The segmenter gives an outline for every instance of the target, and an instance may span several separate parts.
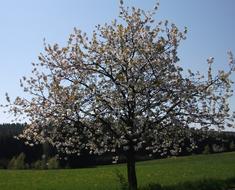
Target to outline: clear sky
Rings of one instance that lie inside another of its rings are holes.
[[[37,57],[43,49],[43,37],[50,43],[55,43],[64,44],[75,26],[86,32],[91,33],[95,25],[109,22],[118,16],[118,0],[20,0],[2,0],[0,6],[0,22],[1,26],[0,33],[0,104],[5,104],[5,92],[8,92],[11,97],[19,96],[23,96],[22,90],[19,86],[19,79],[24,75],[29,75],[31,70],[31,62],[37,62]],[[183,42],[179,50],[180,62],[184,68],[190,68],[195,71],[197,70],[205,72],[207,67],[206,59],[211,56],[215,57],[215,69],[221,69],[226,68],[227,60],[227,51],[230,50],[235,53],[235,0],[160,0],[160,9],[156,16],[156,20],[168,19],[183,29],[184,25],[188,27],[188,31],[187,40]],[[146,10],[150,9],[155,5],[155,0],[124,0],[125,4],[142,8]],[[12,117],[0,112],[0,123],[11,121]],[[235,95],[231,101],[231,108],[235,111]],[[235,76],[233,78],[235,82]]]

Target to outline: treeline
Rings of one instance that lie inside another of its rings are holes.
[[[201,143],[200,142],[198,148],[193,152],[197,153],[202,153],[206,154],[213,153],[225,152],[234,151],[235,149],[235,132],[223,132],[211,131],[208,135],[207,139],[206,137]]]
[[[0,126],[0,168],[8,168],[8,165],[11,165],[10,161],[15,157],[16,157],[22,153],[25,155],[24,161],[30,163],[34,162],[36,160],[42,156],[43,152],[43,145],[36,145],[33,147],[26,146],[23,141],[18,140],[14,137],[18,135],[24,130],[25,124],[3,124],[1,125]]]
[[[87,167],[91,167],[100,164],[111,164],[113,155],[108,153],[101,156],[91,155],[85,151],[81,153],[81,156],[71,155],[62,155],[57,152],[56,149],[49,145],[48,143],[31,146],[25,145],[24,142],[13,137],[19,135],[23,130],[26,124],[2,124],[0,127],[0,169],[45,169],[68,168]],[[187,150],[187,144],[185,144],[185,147],[182,147],[182,152],[178,155],[202,154],[200,153],[206,154],[222,152],[231,151],[235,150],[235,132],[221,132],[211,131],[207,133],[206,138],[200,138],[199,133],[195,139],[198,139],[197,146],[196,150],[190,151]],[[137,156],[137,160],[141,160],[150,159],[145,153],[140,151]],[[120,155],[119,162],[123,162],[125,161],[120,150]],[[160,158],[160,155],[154,155],[150,158]]]
[[[103,159],[96,156],[88,154],[88,152],[82,152],[81,156],[69,155],[71,156],[66,155],[62,155],[57,152],[55,148],[48,144],[48,143],[31,146],[25,145],[25,143],[21,140],[14,138],[19,135],[23,131],[25,124],[14,123],[16,124],[0,124],[0,169],[28,169],[26,168],[34,169],[32,168],[41,169],[64,168],[74,168],[81,167],[94,166],[100,163],[101,164],[110,163],[111,157],[106,155]]]

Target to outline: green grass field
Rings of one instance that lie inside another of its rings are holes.
[[[126,177],[126,164],[121,164],[119,165],[100,166],[95,168],[77,169],[55,170],[0,170],[0,190],[92,190],[96,189],[100,190],[102,189],[109,190],[120,189],[120,184],[116,175],[117,170]],[[194,156],[173,158],[141,162],[137,163],[137,173],[139,186],[144,186],[151,183],[156,183],[160,184],[164,187],[171,186],[177,186],[177,184],[185,183],[193,183],[202,180],[210,180],[223,181],[229,179],[235,179],[235,152],[218,154],[208,155],[198,155]]]

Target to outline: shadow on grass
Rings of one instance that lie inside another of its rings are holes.
[[[138,190],[235,190],[235,176],[234,178],[226,179],[226,180],[208,179],[197,181],[192,182],[188,182],[180,183],[175,185],[169,186],[162,186],[158,184],[150,184],[146,186],[138,188],[140,189]]]

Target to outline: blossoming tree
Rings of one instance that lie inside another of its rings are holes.
[[[217,75],[212,75],[212,68],[213,58],[208,59],[208,72],[206,76],[190,71],[186,74],[178,64],[177,49],[181,41],[185,38],[186,30],[182,32],[174,24],[170,24],[166,21],[157,23],[153,18],[158,6],[153,11],[148,12],[135,8],[125,8],[121,1],[119,19],[103,26],[98,25],[90,40],[86,34],[77,29],[70,36],[66,47],[61,47],[57,44],[51,45],[45,44],[45,52],[40,54],[38,63],[33,64],[32,77],[22,77],[21,85],[26,93],[30,94],[29,98],[17,97],[12,103],[9,99],[9,111],[17,115],[24,115],[29,119],[29,123],[21,136],[29,144],[48,141],[59,150],[68,154],[80,154],[81,149],[86,149],[95,154],[102,154],[106,152],[115,152],[121,148],[126,154],[129,188],[133,190],[137,189],[137,183],[135,167],[135,153],[142,148],[148,152],[164,154],[169,148],[176,152],[180,151],[180,143],[186,138],[190,139],[190,134],[185,129],[194,124],[198,126],[207,128],[213,126],[221,128],[227,125],[232,126],[233,118],[229,110],[228,99],[232,94],[230,77],[235,68],[231,52],[228,71],[219,71]]]

